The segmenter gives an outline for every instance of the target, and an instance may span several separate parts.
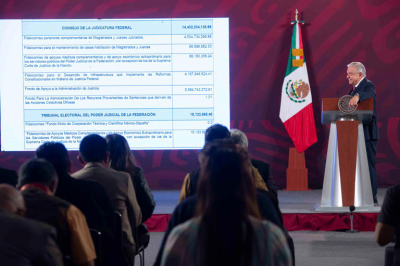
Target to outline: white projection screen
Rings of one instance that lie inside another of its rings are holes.
[[[216,122],[229,127],[230,119],[229,80],[229,18],[192,18],[186,19],[71,20],[0,20],[0,82],[1,104],[1,151],[25,151],[34,150],[43,143],[49,141],[61,142],[70,150],[77,150],[81,139],[86,135],[94,133],[104,136],[115,133],[125,136],[131,148],[139,150],[178,149],[197,149],[203,146],[205,129]]]

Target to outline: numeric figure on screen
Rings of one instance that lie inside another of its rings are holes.
[[[366,79],[366,68],[362,63],[358,62],[353,62],[347,65],[347,78],[349,83],[352,87],[349,93],[352,97],[349,103],[350,106],[357,106],[361,102],[365,101],[366,99],[373,98],[373,106],[374,104],[373,114],[371,122],[367,125],[363,126],[366,149],[372,190],[374,203],[377,205],[378,204],[377,197],[377,177],[375,164],[375,160],[377,144],[379,137],[379,132],[377,119],[376,102],[376,93],[375,88],[372,82]]]

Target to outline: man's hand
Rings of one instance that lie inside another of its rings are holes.
[[[360,96],[356,95],[354,97],[350,99],[349,104],[350,107],[356,106],[358,105],[359,97]]]

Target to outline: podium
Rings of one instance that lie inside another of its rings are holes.
[[[340,98],[324,98],[322,102],[322,124],[330,125],[330,130],[322,194],[321,203],[315,206],[315,211],[326,212],[349,212],[349,206],[356,206],[356,211],[369,212],[380,212],[380,207],[374,205],[367,157],[365,143],[363,128],[363,124],[369,124],[371,120],[373,112],[373,99],[368,99],[360,103],[354,113],[346,114],[340,111],[338,104]]]

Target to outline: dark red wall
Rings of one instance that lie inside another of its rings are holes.
[[[239,128],[248,135],[250,152],[254,157],[271,163],[276,182],[284,188],[288,155],[288,148],[293,146],[279,118],[280,94],[288,56],[292,28],[290,23],[294,18],[294,11],[296,7],[300,12],[299,19],[307,22],[303,27],[303,38],[313,98],[315,119],[317,128],[318,142],[306,151],[306,159],[309,172],[309,188],[321,188],[324,170],[329,128],[320,124],[321,104],[322,97],[338,97],[346,94],[350,89],[346,79],[346,65],[353,61],[362,61],[367,69],[367,77],[374,82],[377,92],[377,107],[380,132],[376,162],[379,186],[383,187],[400,182],[400,124],[400,0],[394,0],[257,0],[124,0],[0,0],[0,19],[14,19],[117,18],[143,18],[230,17],[231,128]],[[198,167],[196,151],[134,151],[136,159],[144,169],[152,189],[179,189],[186,172]],[[0,152],[0,167],[18,169],[19,165],[33,155],[32,153]],[[76,159],[77,152],[71,152],[71,158],[74,162],[74,171],[80,167]]]

